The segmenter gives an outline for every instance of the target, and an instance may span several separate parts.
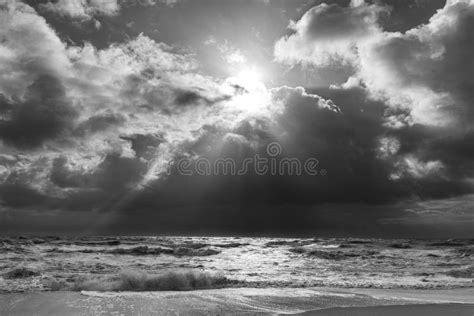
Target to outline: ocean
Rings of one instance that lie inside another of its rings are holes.
[[[233,237],[171,237],[125,236],[65,237],[49,236],[45,237],[5,237],[0,239],[0,292],[57,291],[150,291],[245,287],[260,288],[304,288],[309,287],[446,289],[474,287],[473,277],[474,273],[473,256],[474,240],[398,240],[342,238],[255,238]]]

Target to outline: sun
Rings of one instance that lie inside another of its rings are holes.
[[[255,67],[245,67],[236,72],[234,76],[227,78],[226,81],[230,88],[233,92],[234,96],[232,100],[229,104],[232,107],[237,110],[248,114],[260,112],[269,104],[269,93],[263,81],[263,74]],[[239,87],[241,89],[236,93],[235,87]]]
[[[247,67],[238,70],[234,76],[228,78],[228,81],[241,87],[242,87],[250,93],[264,89],[266,88],[263,82],[263,76],[261,72],[255,67]]]
[[[240,82],[245,88],[245,86],[254,87],[260,86],[262,83],[262,77],[261,73],[254,69],[248,68],[250,69],[245,69],[240,71],[237,75],[236,78],[238,82]]]

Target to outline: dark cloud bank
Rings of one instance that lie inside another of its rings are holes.
[[[345,84],[317,88],[287,87],[247,87],[200,74],[194,57],[143,35],[99,50],[87,42],[81,46],[66,45],[41,14],[70,15],[88,21],[96,15],[120,15],[119,7],[89,8],[74,14],[50,3],[34,8],[22,3],[1,4],[0,53],[0,229],[9,232],[138,233],[359,235],[441,237],[451,236],[472,237],[473,173],[474,140],[472,103],[474,87],[472,56],[474,49],[474,3],[467,1],[449,1],[425,23],[402,32],[384,30],[380,23],[391,15],[391,6],[353,2],[347,5],[320,4],[303,13],[300,19],[290,23],[290,32],[275,43],[274,51],[276,62],[309,67],[347,67],[354,72]],[[171,162],[186,157],[193,163],[200,159],[232,158],[239,164],[256,154],[268,158],[267,145],[277,141],[283,150],[278,158],[317,159],[325,175],[257,175],[254,171],[240,176],[218,175],[181,175]]]

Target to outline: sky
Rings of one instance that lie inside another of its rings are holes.
[[[474,237],[474,106],[474,61],[474,0],[353,1],[265,0],[58,0],[26,1],[0,0],[0,232],[7,234],[155,234],[209,235],[414,237],[425,238]]]

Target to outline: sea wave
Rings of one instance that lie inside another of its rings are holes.
[[[123,291],[130,288],[134,291],[156,291],[175,288],[186,290],[219,287],[311,287],[315,286],[381,288],[441,288],[474,287],[472,259],[474,251],[471,240],[360,239],[354,238],[288,238],[200,237],[132,236],[44,237],[0,237],[0,291],[57,290],[104,290]],[[23,266],[28,270],[13,270]],[[144,272],[119,272],[124,271],[146,271]],[[183,272],[183,268],[193,272]],[[219,272],[223,275],[210,274]]]
[[[200,247],[178,246],[174,248],[166,247],[151,247],[144,245],[146,246],[140,246],[124,248],[114,248],[110,249],[106,248],[91,248],[69,249],[64,249],[56,247],[48,249],[49,253],[100,253],[108,254],[137,256],[152,255],[161,255],[161,254],[177,256],[177,257],[184,256],[209,256],[218,254],[222,251],[209,247]]]
[[[329,250],[309,249],[302,247],[295,247],[288,250],[291,252],[297,254],[303,254],[307,256],[314,257],[322,259],[331,260],[342,260],[350,258],[364,257],[373,256],[379,254],[379,251],[367,250],[361,250],[356,252],[354,251]]]
[[[125,271],[115,276],[99,277],[89,277],[77,279],[72,288],[77,291],[164,291],[170,290],[177,291],[185,291],[201,289],[222,288],[237,282],[228,279],[222,275],[205,272],[190,270],[182,271],[170,271],[159,274],[147,274],[146,272],[132,271]]]

